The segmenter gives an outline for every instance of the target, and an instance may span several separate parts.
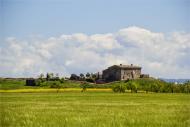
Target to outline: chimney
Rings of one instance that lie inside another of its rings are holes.
[[[133,66],[133,64],[130,65]]]

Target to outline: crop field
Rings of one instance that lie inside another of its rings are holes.
[[[0,93],[1,101],[0,115],[1,123],[0,122],[1,127],[128,127],[126,126],[133,127],[186,127],[190,126],[190,94],[174,94],[152,93],[114,93],[110,91],[103,91],[99,92],[89,91],[84,92],[76,91],[65,91],[61,92],[52,92],[20,93]]]

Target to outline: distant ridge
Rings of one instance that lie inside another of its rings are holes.
[[[180,83],[184,83],[189,80],[190,80],[190,79],[171,79],[161,78],[159,79],[163,80],[167,82],[169,82],[176,83],[174,82]]]

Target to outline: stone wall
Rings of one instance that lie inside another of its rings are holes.
[[[121,70],[118,68],[109,68],[103,71],[103,73],[102,78],[106,80],[107,81],[114,81],[121,80]]]
[[[141,69],[121,69],[121,80],[133,79],[140,78],[141,73]]]

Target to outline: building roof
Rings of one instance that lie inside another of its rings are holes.
[[[123,69],[141,69],[141,67],[140,66],[132,65],[134,64],[129,65],[125,65],[119,64],[121,65],[114,65],[109,67],[109,68],[116,67]]]

